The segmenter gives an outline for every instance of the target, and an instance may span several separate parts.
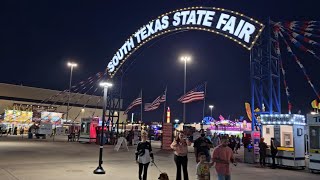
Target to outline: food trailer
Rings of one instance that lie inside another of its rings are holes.
[[[261,115],[262,137],[264,137],[265,141],[269,147],[271,146],[271,138],[275,138],[275,145],[277,146],[278,152],[276,156],[276,164],[280,166],[284,166],[304,169],[306,165],[305,158],[305,118],[303,115],[291,114],[273,114],[269,115]],[[271,152],[270,148],[267,151],[267,156],[266,163],[272,163]]]
[[[309,161],[310,159],[309,166],[309,170],[312,172],[316,171],[320,171],[320,114],[316,114],[312,115],[313,114],[308,114],[307,117],[307,126],[309,141]]]

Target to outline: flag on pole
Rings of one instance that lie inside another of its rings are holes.
[[[220,120],[225,120],[225,119],[221,114],[219,117]]]
[[[124,110],[124,114],[126,114],[134,107],[138,105],[141,105],[142,104],[142,100],[141,93],[140,93],[139,97],[132,101],[125,111]]]
[[[166,101],[166,90],[163,95],[158,96],[152,103],[145,103],[144,110],[145,111],[151,111],[157,109],[160,105],[162,103]]]
[[[204,100],[205,96],[205,83],[204,83],[200,85],[188,92],[179,98],[178,101],[182,103],[189,103],[194,101],[203,100]]]

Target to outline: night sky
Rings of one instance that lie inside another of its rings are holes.
[[[65,63],[71,59],[75,61],[80,65],[74,71],[74,84],[79,82],[98,72],[104,71],[109,61],[127,38],[142,26],[163,13],[180,8],[195,6],[204,6],[219,7],[234,10],[245,14],[265,23],[269,17],[274,21],[311,20],[320,20],[319,2],[308,0],[303,1],[279,0],[258,1],[254,0],[204,0],[129,0],[125,1],[117,0],[33,0],[27,1],[5,0],[0,2],[0,57],[1,63],[0,82],[45,88],[63,90],[68,87],[69,70]],[[167,105],[171,108],[173,118],[182,119],[182,105],[176,101],[183,92],[183,65],[178,58],[185,53],[192,55],[192,62],[187,65],[187,90],[207,80],[207,103],[215,106],[213,114],[216,119],[220,114],[226,117],[237,118],[245,115],[244,102],[250,102],[249,51],[230,40],[214,34],[198,31],[189,31],[170,36],[148,43],[140,54],[131,59],[127,63],[134,61],[123,78],[123,96],[127,105],[138,95],[142,87],[145,101],[151,101],[163,92],[166,86],[168,87]],[[287,79],[291,94],[294,114],[300,109],[304,114],[311,110],[310,102],[316,97],[296,63],[284,53],[283,59],[287,73]],[[320,89],[320,81],[318,74],[320,62],[309,55],[296,51],[310,75],[316,87]],[[202,114],[202,101],[187,105],[187,121],[192,122],[200,121]],[[163,107],[156,111],[144,113],[144,121],[161,121]],[[287,111],[286,96],[282,90],[282,100],[283,114]],[[206,114],[211,113],[206,106]],[[134,110],[139,113],[139,108]]]

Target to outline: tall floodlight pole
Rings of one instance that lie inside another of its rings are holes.
[[[73,68],[78,66],[77,65],[77,64],[72,62],[68,62],[68,64],[67,64],[70,68],[70,75],[69,84],[68,99],[66,116],[66,120],[68,120],[69,112],[70,97],[71,93],[72,79]]]
[[[191,60],[191,57],[189,56],[183,56],[179,59],[184,62],[184,94],[186,94],[186,83],[187,67],[187,62]],[[186,105],[184,102],[183,107],[183,123],[187,122],[186,121],[186,109],[185,111],[186,107]]]
[[[211,118],[212,116],[212,111],[214,107],[213,105],[209,105],[209,106],[211,113]]]
[[[102,159],[103,147],[103,139],[105,120],[106,109],[107,103],[107,99],[108,87],[111,87],[112,85],[111,83],[107,82],[101,82],[100,85],[101,86],[104,88],[103,105],[102,122],[102,129],[100,133],[100,140],[99,157],[99,164],[97,168],[95,169],[93,173],[96,174],[105,174],[105,172],[103,168],[102,167],[102,163],[103,163]]]

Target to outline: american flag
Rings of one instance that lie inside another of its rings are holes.
[[[151,111],[157,109],[160,105],[162,103],[166,101],[166,90],[164,94],[159,96],[151,103],[145,103],[144,111]]]
[[[131,103],[127,108],[124,113],[125,114],[127,114],[129,110],[131,110],[134,106],[141,105],[142,104],[142,100],[141,93],[138,98],[137,98],[133,101]]]
[[[205,97],[205,84],[206,83],[202,84],[193,89],[182,96],[178,99],[179,102],[184,103],[189,103],[194,101],[203,100]]]

